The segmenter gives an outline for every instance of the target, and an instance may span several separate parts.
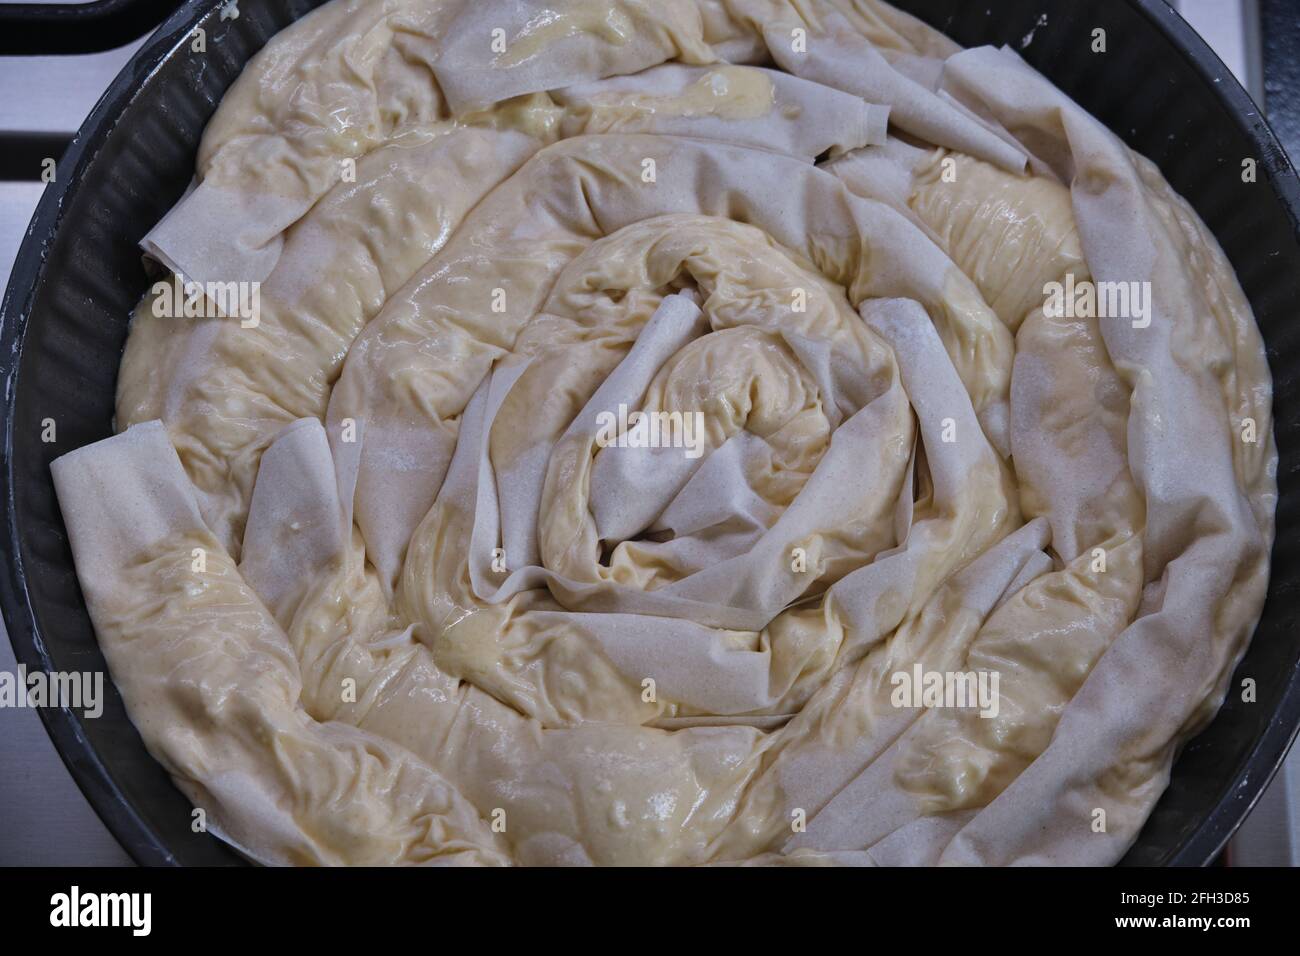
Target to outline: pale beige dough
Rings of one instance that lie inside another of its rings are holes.
[[[969,51],[878,0],[686,0],[551,4],[333,0],[277,36],[245,69],[205,131],[195,192],[151,238],[151,252],[189,277],[262,280],[260,324],[155,317],[150,296],[137,309],[118,380],[117,438],[61,459],[54,469],[89,607],[115,679],[148,747],[223,834],[257,859],[277,863],[647,864],[865,862],[1115,862],[1159,797],[1178,742],[1214,714],[1262,604],[1275,496],[1270,377],[1249,305],[1213,236],[1149,163],[1118,145],[1088,152],[1148,209],[1152,269],[1176,306],[1159,316],[1159,359],[1142,358],[1134,331],[1043,311],[1045,284],[1094,274],[1078,212],[1103,187],[1061,181],[1055,159],[1015,144],[1017,102],[994,102],[979,71],[1019,70],[1011,54]],[[1134,620],[1155,613],[1211,523],[1180,536],[1145,442],[1166,394],[1196,396],[1194,446],[1217,461],[1232,584],[1190,623],[1201,668],[1177,688],[1190,701],[1168,729],[1098,747],[1078,780],[1057,764],[1054,736],[1104,724],[1091,698],[1115,681],[1109,653],[1137,655]],[[574,427],[604,383],[641,377],[639,409],[702,413],[702,464],[671,479]],[[1000,713],[893,706],[890,676],[916,666],[1000,673]],[[620,511],[620,480],[677,505],[678,534]],[[1016,823],[1019,788],[1052,795],[1051,827]],[[249,503],[262,494],[296,516],[257,541]],[[881,143],[865,90],[888,92],[899,137]],[[1065,151],[1102,136],[1076,117],[1061,123]],[[1111,834],[1093,841],[1087,811],[1099,800],[1111,809]],[[646,534],[604,541],[599,524],[623,520]],[[187,225],[216,208],[233,210],[208,231]],[[488,26],[501,23],[508,46],[493,54]],[[794,28],[808,34],[806,53],[784,46]],[[666,357],[640,366],[661,335]],[[1236,440],[1250,418],[1258,441]]]

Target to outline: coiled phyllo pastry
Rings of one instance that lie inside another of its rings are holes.
[[[1114,863],[1128,848],[1164,788],[1177,747],[1216,711],[1264,601],[1275,497],[1270,378],[1252,313],[1217,242],[1156,170],[1008,49],[966,49],[878,0],[333,0],[278,35],[246,68],[205,130],[194,187],[143,243],[167,276],[140,303],[121,365],[115,437],[61,457],[53,468],[85,596],[114,678],[147,745],[216,831],[258,861],[279,863],[684,864],[729,863]]]

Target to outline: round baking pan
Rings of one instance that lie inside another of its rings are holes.
[[[1270,780],[1300,725],[1300,558],[1297,554],[1300,465],[1300,321],[1300,184],[1284,152],[1251,100],[1202,40],[1161,0],[1100,0],[1078,5],[1045,0],[894,0],[964,45],[1009,44],[1141,153],[1157,162],[1174,188],[1190,201],[1220,241],[1240,277],[1268,346],[1275,383],[1275,430],[1280,452],[1277,534],[1267,606],[1225,704],[1211,725],[1187,745],[1174,766],[1167,790],[1124,862],[1147,865],[1201,865],[1213,859]],[[59,163],[20,250],[3,303],[0,339],[0,535],[0,603],[19,662],[34,670],[87,671],[106,670],[82,598],[48,469],[54,457],[111,434],[116,376],[132,308],[148,285],[137,242],[178,199],[191,179],[200,134],[224,92],[253,54],[275,33],[319,4],[310,0],[243,0],[237,18],[221,20],[219,0],[190,0],[163,23],[108,89]],[[103,715],[89,721],[67,710],[42,709],[42,719],[72,774],[118,841],[141,864],[234,864],[242,859],[213,836],[191,832],[190,805],[147,752],[109,683]],[[1248,704],[1236,690],[1246,677],[1256,681],[1256,700]],[[1242,182],[1242,162],[1258,162],[1258,182]],[[194,29],[205,30],[206,53],[191,50]],[[1107,52],[1093,53],[1093,34],[1105,29]],[[46,420],[55,422],[55,441],[42,441]]]

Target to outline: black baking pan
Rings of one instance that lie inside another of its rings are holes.
[[[1285,153],[1250,99],[1202,40],[1161,0],[981,0],[896,0],[903,7],[967,46],[1008,43],[1160,168],[1203,217],[1236,268],[1267,343],[1274,376],[1280,495],[1271,583],[1263,618],[1233,681],[1256,680],[1256,703],[1232,692],[1213,723],[1185,748],[1174,767],[1169,787],[1124,862],[1145,865],[1200,865],[1214,859],[1275,772],[1300,724],[1300,535],[1300,321],[1300,183]],[[110,86],[66,152],[36,211],[3,301],[0,339],[1,533],[0,602],[18,660],[32,669],[105,670],[77,580],[48,469],[52,458],[112,434],[115,380],[131,309],[148,285],[137,243],[181,195],[191,177],[200,134],[224,92],[251,56],[276,32],[318,4],[310,0],[240,0],[238,18],[221,20],[217,0],[190,0],[168,18]],[[191,832],[190,806],[148,754],[113,690],[108,697],[102,717],[87,721],[65,709],[41,711],[50,735],[88,799],[130,854],[143,864],[230,864],[242,861],[214,837]],[[1246,157],[1258,160],[1259,182],[1243,183],[1240,170]],[[190,51],[193,28],[206,30],[206,54]],[[1091,51],[1096,28],[1107,33],[1107,53]],[[41,441],[46,418],[56,421],[56,442]]]

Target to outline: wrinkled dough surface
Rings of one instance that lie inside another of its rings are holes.
[[[115,680],[149,749],[224,837],[261,862],[302,864],[1115,863],[1162,793],[1177,746],[1214,714],[1263,603],[1276,494],[1270,377],[1250,308],[1216,240],[1155,170],[1008,50],[967,50],[879,0],[606,0],[590,3],[333,0],[286,29],[250,62],[205,130],[194,187],[143,243],[154,259],[193,282],[260,281],[260,320],[161,318],[148,294],[135,314],[118,382],[117,436],[57,459],[54,477],[88,606]],[[1046,288],[1065,282],[1150,282],[1150,323],[1045,310]],[[998,710],[896,702],[896,675],[996,673]],[[644,423],[604,434],[601,427],[631,409]],[[641,442],[653,421],[671,440]]]

